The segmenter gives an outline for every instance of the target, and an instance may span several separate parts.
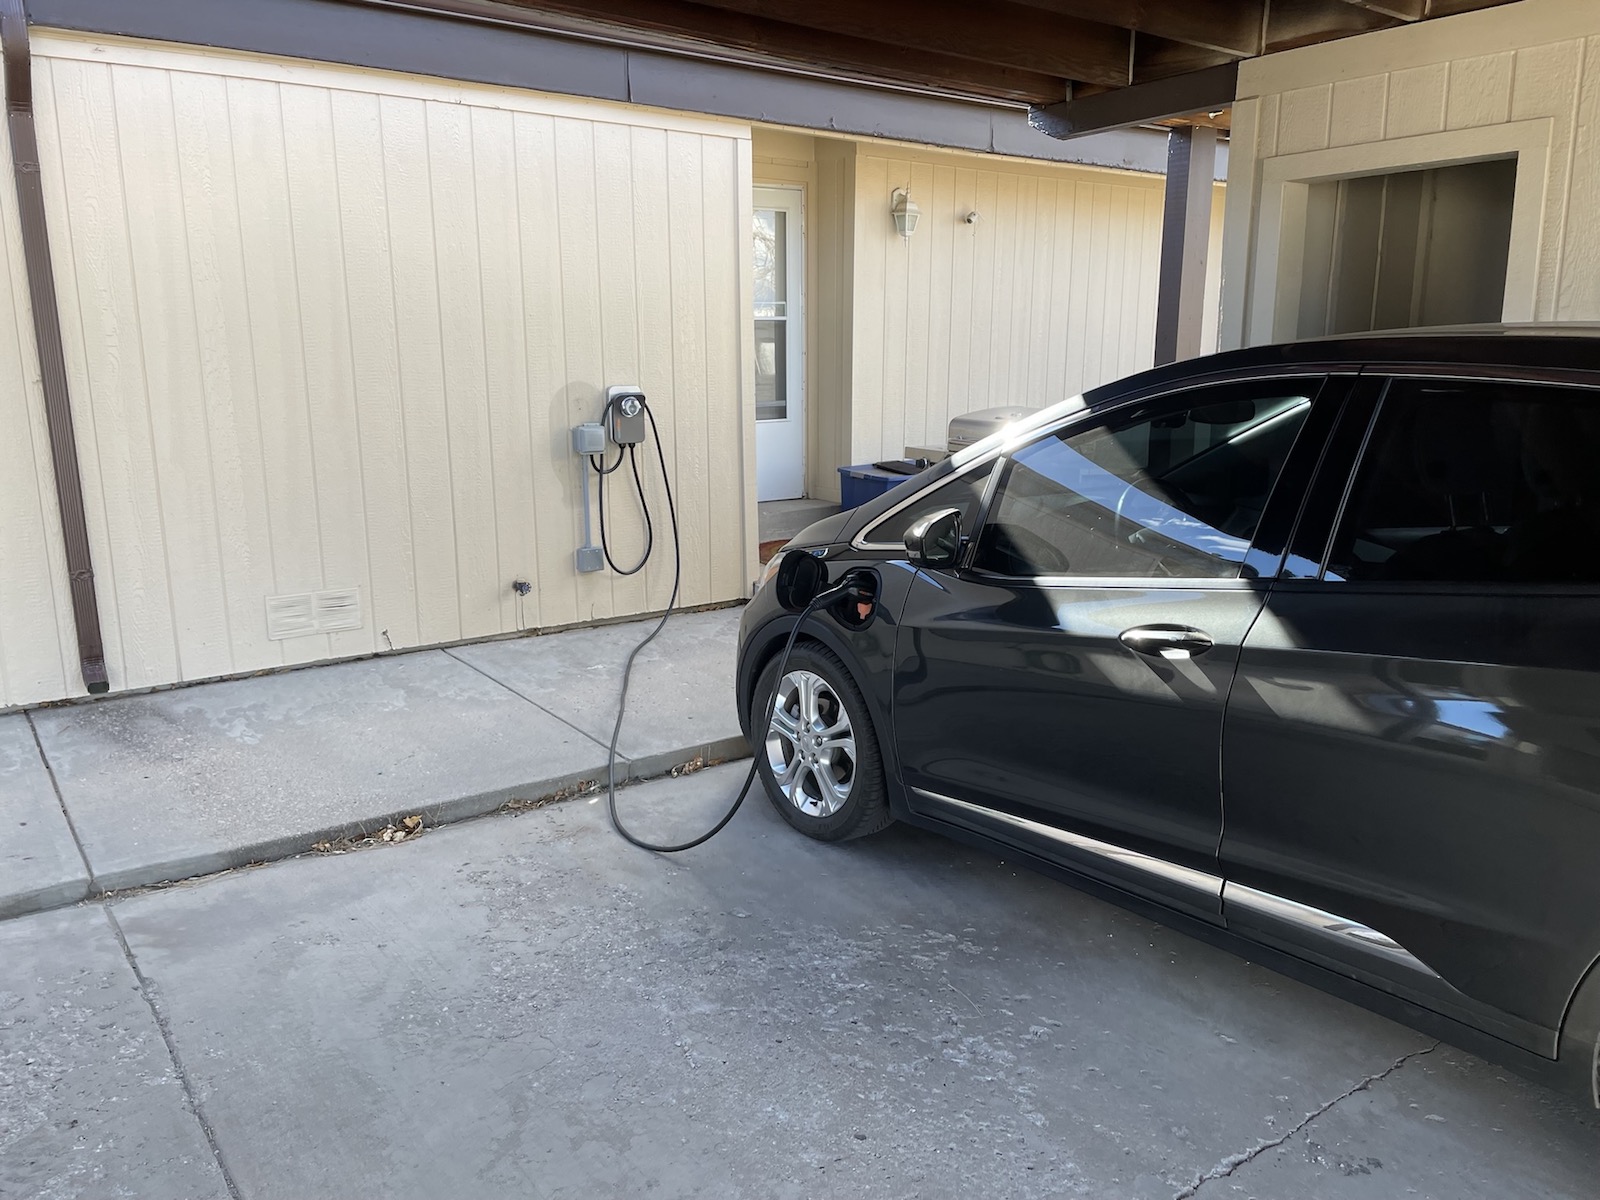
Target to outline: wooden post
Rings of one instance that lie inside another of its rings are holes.
[[[1199,355],[1202,330],[1216,152],[1216,130],[1208,127],[1175,127],[1169,135],[1168,158],[1159,273],[1154,362],[1157,366]]]

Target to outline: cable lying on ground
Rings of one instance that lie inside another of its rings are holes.
[[[616,771],[617,749],[626,714],[631,677],[638,656],[660,633],[676,610],[681,586],[682,564],[679,525],[659,431],[652,409],[644,402],[644,410],[648,416],[667,499],[674,557],[673,582],[668,604],[654,627],[630,652],[624,664],[618,710],[608,748],[606,792],[609,818],[618,835],[635,846],[658,853],[677,853],[702,845],[721,832],[739,811],[759,771],[759,746],[753,748],[751,763],[739,792],[719,820],[702,835],[680,843],[656,843],[640,837],[629,830],[619,815],[616,799],[617,786]],[[591,457],[590,464],[601,477],[599,493],[601,543],[607,563],[620,574],[629,575],[639,572],[650,558],[654,544],[652,522],[633,447],[626,447],[646,527],[646,546],[638,563],[627,571],[616,566],[609,549],[604,514],[604,480],[622,466],[623,454],[609,467]],[[856,586],[848,575],[842,582],[815,595],[800,612],[781,652],[776,679],[784,678],[790,656],[805,622],[812,614],[850,595]]]

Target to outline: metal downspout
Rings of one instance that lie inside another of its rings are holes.
[[[65,368],[57,300],[48,237],[32,101],[31,57],[25,0],[0,0],[0,31],[9,137],[23,248],[52,455],[55,486],[65,547],[82,680],[90,694],[106,693],[109,689],[85,515],[81,478]]]

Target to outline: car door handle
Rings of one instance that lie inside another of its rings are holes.
[[[1149,656],[1173,659],[1192,657],[1204,653],[1214,645],[1213,639],[1203,631],[1187,626],[1153,624],[1129,628],[1121,634],[1119,640],[1130,649]]]

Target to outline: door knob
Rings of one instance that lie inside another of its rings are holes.
[[[1129,628],[1120,635],[1119,640],[1130,649],[1145,655],[1170,659],[1184,659],[1204,653],[1214,645],[1213,639],[1203,631],[1188,626],[1157,624]]]

